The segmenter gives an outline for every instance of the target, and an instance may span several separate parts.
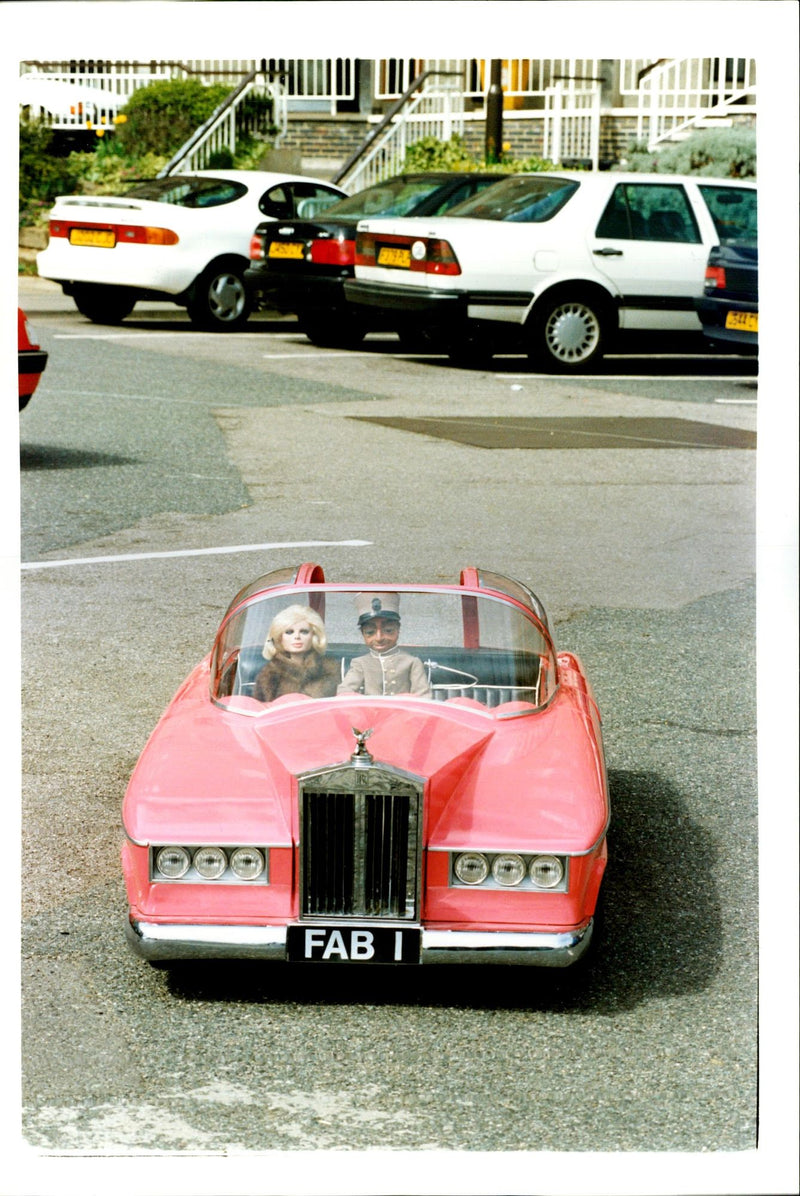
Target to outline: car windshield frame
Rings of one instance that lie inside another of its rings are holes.
[[[399,699],[424,701],[433,713],[440,703],[453,702],[498,718],[518,717],[541,710],[552,702],[558,687],[558,661],[550,630],[539,601],[521,586],[517,597],[491,589],[493,575],[485,574],[477,587],[399,585],[392,587],[402,617],[397,652],[421,660],[431,692],[367,695],[370,701],[392,702]],[[374,589],[354,584],[272,584],[265,590],[254,583],[236,595],[220,625],[210,657],[209,695],[214,705],[252,717],[282,706],[321,700],[317,694],[285,693],[268,703],[255,698],[255,680],[269,658],[269,633],[277,614],[297,605],[315,612],[324,620],[326,661],[334,660],[336,684],[342,681],[354,658],[371,655],[358,627],[358,597],[375,593]],[[325,695],[335,701],[364,696],[351,691]]]
[[[125,197],[145,200],[187,208],[204,208],[224,206],[241,198],[248,193],[248,187],[242,181],[209,176],[174,175],[161,178],[140,181],[125,192]]]
[[[580,181],[542,172],[511,176],[484,191],[480,192],[450,209],[446,215],[460,218],[464,217],[502,222],[543,223],[553,218],[569,201],[579,189]]]

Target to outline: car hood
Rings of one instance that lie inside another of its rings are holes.
[[[586,851],[602,833],[607,820],[602,759],[588,730],[588,715],[564,692],[546,710],[517,718],[499,718],[465,698],[441,704],[412,698],[372,699],[362,696],[280,701],[253,718],[221,710],[198,692],[196,696],[180,696],[167,711],[145,749],[129,784],[122,815],[128,835],[136,841],[238,841],[288,845],[297,841],[296,777],[349,762],[355,747],[354,728],[372,731],[367,747],[375,762],[413,775],[425,782],[426,844],[444,848],[479,842],[485,847],[572,851]]]

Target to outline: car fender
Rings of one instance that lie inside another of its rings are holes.
[[[202,267],[189,285],[181,295],[175,297],[179,303],[185,298],[190,296],[199,283],[203,276],[217,270],[228,270],[235,271],[243,276],[245,271],[249,266],[249,259],[232,253],[223,253],[211,259]]]
[[[600,302],[617,326],[622,295],[617,288],[601,277],[596,276],[571,274],[554,277],[535,290],[533,299],[527,310],[523,323],[527,325],[536,319],[545,302],[564,297],[581,295],[585,297],[592,296],[596,302]]]

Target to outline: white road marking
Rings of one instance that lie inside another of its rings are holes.
[[[160,331],[142,330],[132,330],[116,332],[91,332],[71,334],[54,334],[53,340],[80,340],[87,339],[94,340],[136,338],[152,338],[184,336],[190,336],[194,339],[201,337],[218,340],[221,334],[213,332],[192,331],[188,330],[164,330]],[[248,338],[263,338],[263,333],[235,333],[237,339]]]
[[[102,563],[113,563],[209,555],[221,555],[288,548],[323,547],[356,547],[369,546],[372,542],[360,540],[346,540],[344,541],[315,541],[281,542],[246,545],[225,546],[210,548],[152,552],[42,561],[24,562],[20,566],[22,570],[33,570],[55,568],[77,565],[92,565]]]
[[[586,374],[574,375],[556,375],[548,373],[535,373],[517,374],[497,372],[494,376],[505,383],[511,379],[532,380],[569,381],[575,383],[612,381],[616,382],[635,381],[649,381],[663,384],[671,382],[709,382],[742,383],[754,381],[754,376],[714,375],[687,375],[621,374],[617,375],[607,374],[590,375]]]

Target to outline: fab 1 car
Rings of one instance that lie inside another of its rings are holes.
[[[329,583],[319,565],[306,564],[262,576],[239,592],[223,617],[213,646],[179,689],[143,750],[124,799],[122,861],[129,906],[126,935],[138,956],[155,963],[194,959],[245,958],[321,966],[340,964],[403,966],[433,963],[514,964],[565,967],[578,961],[590,946],[606,859],[609,806],[599,710],[578,657],[556,650],[544,607],[526,584],[470,566],[454,584]]]

